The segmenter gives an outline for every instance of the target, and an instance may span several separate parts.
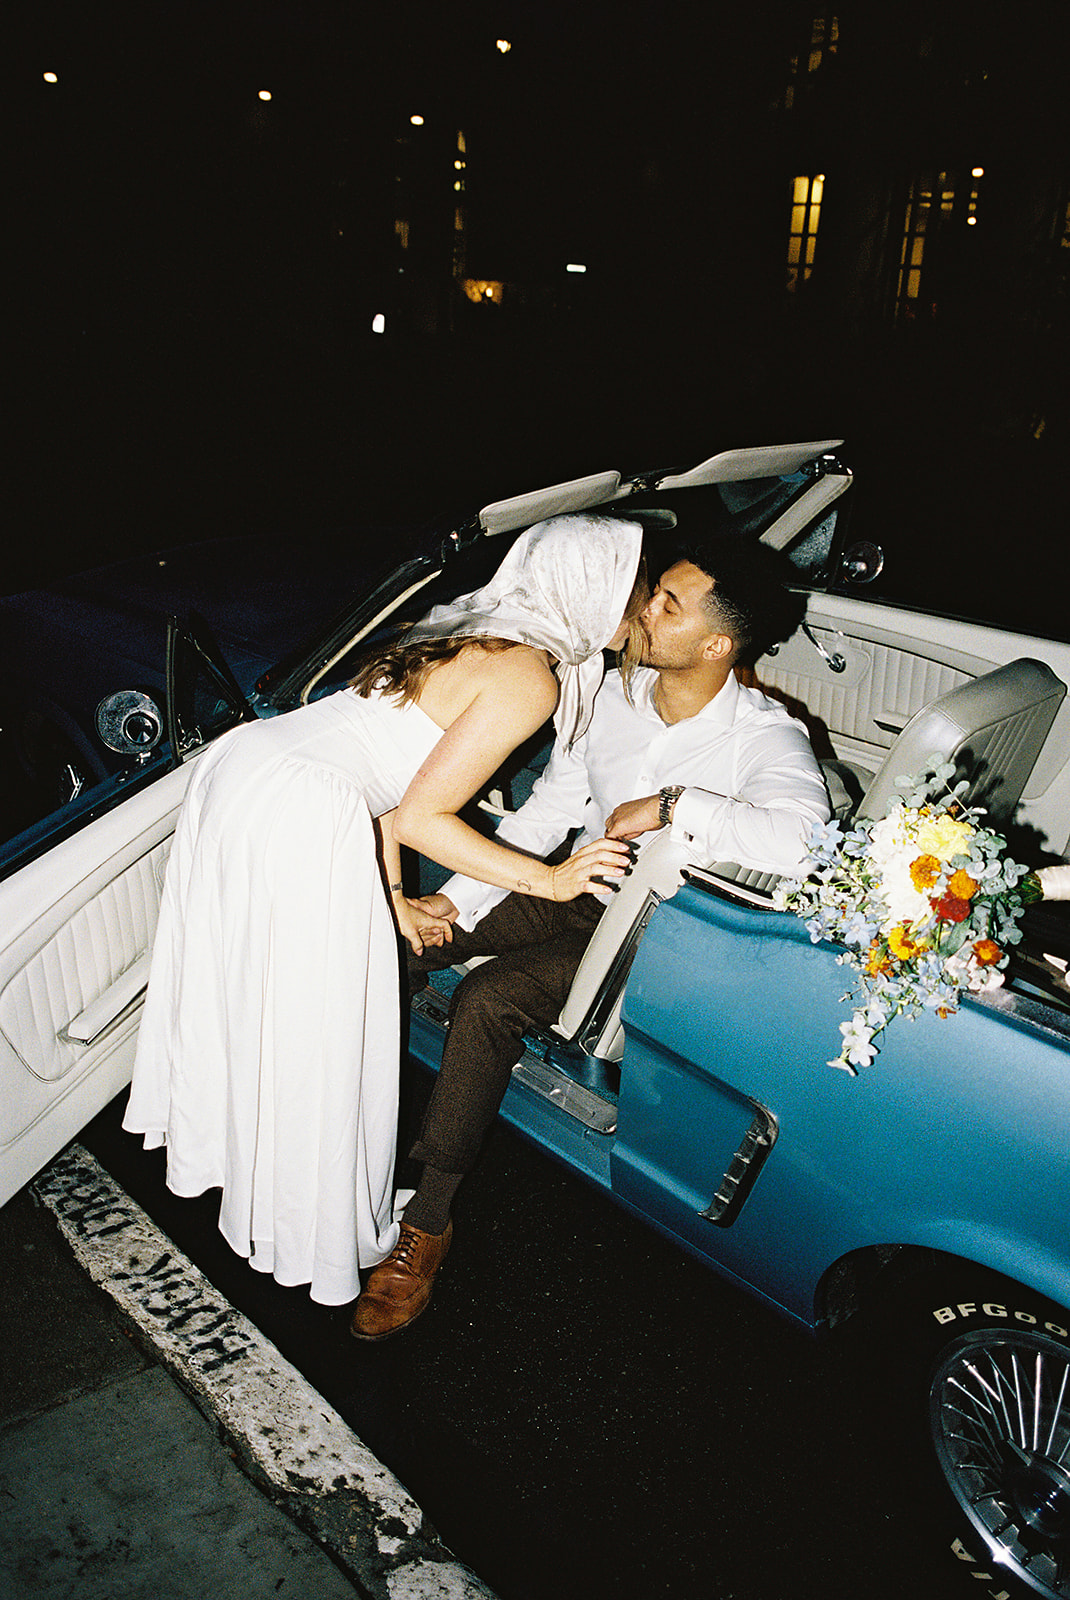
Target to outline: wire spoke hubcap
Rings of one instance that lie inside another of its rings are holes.
[[[1011,1330],[981,1330],[957,1342],[944,1356],[933,1377],[930,1393],[930,1416],[933,1440],[941,1469],[962,1510],[983,1537],[995,1560],[1039,1594],[1070,1600],[1070,1355],[1065,1346],[1039,1332]]]

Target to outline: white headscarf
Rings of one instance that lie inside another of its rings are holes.
[[[637,575],[642,539],[642,524],[617,518],[580,514],[555,517],[532,526],[514,543],[492,579],[480,589],[434,608],[405,636],[404,643],[455,635],[495,637],[543,648],[556,658],[560,693],[553,721],[559,737],[568,747],[586,730],[603,673],[602,651],[619,627]]]

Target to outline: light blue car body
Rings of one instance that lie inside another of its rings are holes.
[[[794,915],[735,903],[714,889],[687,883],[653,915],[628,979],[623,1008],[625,1032],[616,1132],[597,1134],[514,1082],[502,1108],[508,1122],[702,1260],[808,1328],[820,1328],[827,1315],[824,1287],[834,1266],[857,1253],[894,1245],[936,1250],[976,1263],[1034,1288],[1058,1304],[1070,1306],[1070,1162],[1064,1153],[1070,1118],[1070,1017],[1037,996],[1003,990],[983,999],[967,998],[956,1015],[893,1021],[873,1065],[853,1077],[827,1063],[837,1053],[851,971],[837,964],[837,947],[814,943]],[[755,1119],[757,1106],[776,1136],[746,1198],[724,1226],[704,1216]],[[442,1035],[414,1015],[410,1048],[424,1063],[437,1067]]]

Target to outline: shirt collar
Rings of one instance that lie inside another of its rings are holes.
[[[720,689],[693,718],[683,719],[684,722],[704,720],[727,727],[735,722],[740,696],[740,685],[733,671]],[[641,667],[637,669],[633,679],[633,698],[636,706],[663,726],[672,727],[682,724],[663,724],[653,699],[653,692],[659,675],[654,668]]]

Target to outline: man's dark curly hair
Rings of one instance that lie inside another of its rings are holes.
[[[793,571],[781,554],[748,538],[728,537],[690,542],[679,549],[676,559],[688,560],[712,579],[712,587],[704,602],[713,627],[732,638],[736,647],[733,663],[751,664],[773,644],[786,640],[798,627],[805,613],[805,596],[790,593],[787,587]]]

